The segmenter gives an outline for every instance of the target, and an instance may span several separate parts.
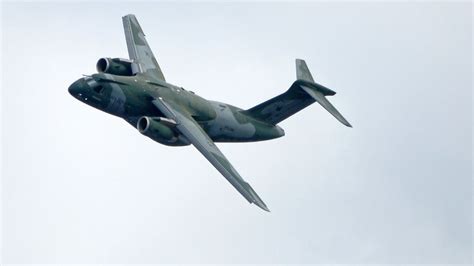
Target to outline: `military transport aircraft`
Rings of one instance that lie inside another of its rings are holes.
[[[122,19],[130,59],[112,58],[100,58],[96,66],[98,73],[83,77],[73,83],[68,90],[72,96],[93,107],[124,119],[142,134],[161,144],[176,146],[194,145],[205,157],[243,196],[249,202],[255,204],[264,210],[269,211],[266,205],[253,189],[238,173],[213,142],[247,142],[267,140],[284,136],[284,130],[276,124],[315,102],[317,102],[343,124],[351,128],[349,123],[325,97],[335,95],[334,91],[315,83],[304,60],[296,59],[296,67],[297,79],[286,92],[246,110],[228,104],[204,99],[193,92],[167,82],[145,38],[143,31],[134,15],[126,15]]]

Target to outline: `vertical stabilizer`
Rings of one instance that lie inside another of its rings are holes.
[[[301,59],[296,59],[296,73],[297,79],[287,91],[245,111],[247,114],[257,119],[274,125],[286,119],[313,103],[317,102],[340,122],[346,126],[353,127],[328,100],[325,96],[332,96],[337,93],[317,83],[315,83],[312,75],[309,70],[305,61]]]
[[[308,81],[310,82],[314,82],[314,80],[307,66],[305,61],[301,59],[296,59],[296,69],[297,79],[302,80]]]

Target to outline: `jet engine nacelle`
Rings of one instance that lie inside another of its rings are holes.
[[[98,72],[101,73],[106,73],[115,75],[126,76],[131,76],[135,75],[138,71],[138,65],[130,60],[126,59],[118,58],[100,58],[97,63],[96,66]]]
[[[160,143],[171,146],[181,146],[190,145],[187,141],[182,139],[179,134],[174,128],[177,123],[172,120],[167,118],[159,117],[151,117],[143,116],[138,120],[137,124],[137,128],[139,132],[148,137]]]

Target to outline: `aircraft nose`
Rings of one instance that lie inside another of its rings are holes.
[[[75,97],[79,97],[87,90],[88,86],[88,85],[84,79],[85,78],[81,78],[76,81],[69,86],[68,90],[71,95]]]

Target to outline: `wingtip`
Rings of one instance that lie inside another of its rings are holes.
[[[353,127],[348,121],[344,119],[344,122],[340,121],[346,126],[352,128]]]
[[[259,202],[253,202],[254,204],[263,210],[269,212],[271,212],[267,206],[262,202],[261,203]]]
[[[266,212],[270,212],[269,208],[266,205],[257,195],[257,198],[253,200],[253,202],[251,203],[253,203],[257,206],[263,210],[268,211]]]
[[[125,15],[121,18],[134,17],[136,16],[133,14],[127,14]]]

